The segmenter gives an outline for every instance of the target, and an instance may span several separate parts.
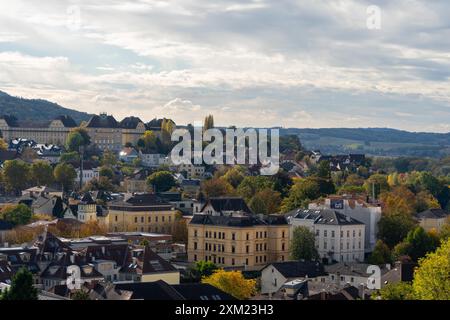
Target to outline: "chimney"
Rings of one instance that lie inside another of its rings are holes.
[[[70,257],[70,260],[73,265],[75,262],[75,256],[73,253]]]
[[[363,283],[362,282],[359,286],[358,291],[359,291],[359,295],[362,300],[365,300],[365,287]]]

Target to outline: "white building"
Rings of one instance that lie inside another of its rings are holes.
[[[365,252],[372,252],[375,246],[377,239],[378,227],[378,223],[381,217],[382,212],[381,207],[378,203],[375,204],[369,203],[363,199],[349,196],[331,196],[319,202],[310,203],[308,208],[312,210],[331,209],[364,223],[365,227]]]
[[[186,178],[189,179],[197,178],[201,178],[204,176],[205,172],[205,167],[201,165],[185,164],[180,164],[178,167],[177,171],[180,173],[186,172]]]
[[[315,244],[320,257],[321,258],[330,262],[334,261],[339,262],[360,262],[364,260],[365,226],[362,222],[338,212],[334,210],[322,210],[298,209],[288,213],[288,220],[291,226],[290,231],[291,240],[295,227],[304,226],[310,229],[315,235]]]
[[[142,161],[142,165],[146,167],[158,167],[162,165],[171,165],[171,162],[169,157],[163,154],[155,153],[143,153],[141,150],[139,153],[139,157]]]
[[[84,186],[86,184],[94,178],[98,180],[99,178],[99,168],[95,168],[90,165],[84,165],[83,167],[83,171],[82,182]],[[80,180],[80,168],[78,167],[79,168],[75,168],[77,175],[77,177],[75,183],[78,184],[79,184]]]

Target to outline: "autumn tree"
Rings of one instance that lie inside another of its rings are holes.
[[[8,145],[3,138],[0,138],[0,150],[6,150],[8,149]]]
[[[396,283],[390,283],[386,285],[372,295],[371,298],[375,300],[409,300],[414,299],[414,293],[413,288],[411,283],[401,281]]]
[[[308,179],[302,179],[294,183],[289,193],[288,197],[283,200],[282,211],[285,212],[301,207],[307,207],[308,203],[312,200],[319,198],[321,195],[320,190],[320,186],[317,180],[306,178]]]
[[[413,286],[415,298],[423,300],[450,300],[450,279],[449,275],[450,271],[450,238],[441,244],[441,245],[435,252],[429,253],[426,257],[419,260],[419,264],[414,274]]]
[[[73,185],[73,183],[77,176],[77,174],[73,166],[69,164],[64,163],[60,163],[55,167],[54,171],[54,175],[55,181],[61,184],[63,188],[63,190],[67,192]]]
[[[230,168],[221,178],[231,185],[233,188],[237,188],[242,181],[244,180],[245,176],[245,172],[243,167],[239,166],[235,166],[231,168]]]
[[[48,186],[54,181],[53,170],[51,166],[48,162],[42,160],[38,160],[32,164],[30,170],[31,176],[34,182],[35,183],[39,186]]]
[[[205,117],[204,121],[203,130],[207,131],[206,130],[214,128],[214,119],[213,115],[209,115]]]
[[[148,153],[152,152],[155,153],[159,152],[158,138],[154,132],[150,130],[148,130],[144,132],[144,133],[139,139],[137,143],[137,147],[144,152]]]
[[[273,190],[269,188],[266,188],[258,192],[250,199],[249,206],[253,213],[270,214],[278,213],[280,209],[281,201],[281,197],[280,193]]]
[[[233,195],[235,191],[234,190],[233,188],[229,183],[222,179],[213,178],[213,179],[206,180],[202,181],[201,186],[202,193],[208,198]]]
[[[30,168],[28,164],[21,160],[8,160],[4,162],[3,169],[3,177],[5,184],[7,190],[15,192],[16,194],[20,194],[20,192],[26,188],[29,183],[30,179]]]
[[[268,176],[246,176],[239,185],[237,189],[237,193],[241,196],[248,202],[256,193],[265,189],[273,189],[274,183]]]
[[[171,229],[173,241],[179,243],[185,243],[186,245],[188,238],[188,233],[187,224],[181,212],[177,212],[176,216]]]
[[[101,160],[101,164],[105,167],[110,167],[108,168],[115,166],[117,163],[117,157],[115,153],[109,150],[107,150],[103,152]]]
[[[256,292],[256,281],[253,279],[245,279],[241,271],[227,271],[220,269],[214,272],[211,276],[203,278],[201,283],[209,284],[231,295],[237,299],[241,300],[245,300],[251,298]]]
[[[4,208],[1,212],[2,219],[11,223],[15,225],[24,225],[30,223],[32,216],[32,212],[30,208],[24,204],[18,204],[16,205],[10,205]]]
[[[150,175],[147,179],[147,185],[151,187],[152,188],[154,192],[162,192],[167,191],[176,185],[175,179],[174,178],[171,172],[167,171],[157,171]]]
[[[387,176],[382,174],[376,174],[372,175],[365,181],[364,186],[368,195],[375,195],[375,198],[379,198],[378,197],[382,192],[390,190],[389,189],[389,185],[387,181]]]
[[[291,258],[295,260],[303,259],[309,261],[318,259],[319,257],[315,244],[315,235],[308,228],[303,226],[299,226],[294,229],[290,247],[291,251]]]

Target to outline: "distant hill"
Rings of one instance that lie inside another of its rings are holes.
[[[364,153],[374,156],[405,156],[430,157],[437,158],[450,155],[450,133],[439,133],[411,132],[386,128],[339,128],[307,129],[289,128],[287,129],[281,129],[280,134],[294,134],[299,136],[302,143],[307,149],[319,149],[321,152],[330,154],[345,153]]]
[[[40,99],[26,99],[12,96],[4,92],[0,91],[0,115],[13,115],[20,120],[36,120],[38,121],[51,120],[60,115],[69,115],[78,123],[89,120],[91,115],[87,113],[65,108],[55,103]]]

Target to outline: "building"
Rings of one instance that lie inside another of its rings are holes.
[[[194,214],[188,225],[188,261],[193,262],[203,260],[212,262],[224,267],[246,268],[255,270],[271,262],[287,260],[289,252],[289,226],[284,216],[277,215],[259,216],[252,214],[242,198],[211,198],[204,206],[201,214]]]
[[[180,164],[177,168],[178,172],[183,174],[186,179],[195,179],[202,178],[205,173],[205,167],[201,165],[187,164]]]
[[[120,151],[119,156],[119,160],[129,164],[133,163],[134,160],[138,158],[138,152],[132,147],[125,147]]]
[[[59,116],[50,121],[19,121],[13,116],[9,116],[5,115],[5,116],[0,117],[0,131],[2,132],[3,138],[7,141],[17,138],[29,139],[42,144],[48,143],[49,144],[63,145],[64,144],[71,129],[77,126],[76,122],[69,116]]]
[[[96,115],[92,116],[85,126],[85,130],[86,129],[91,139],[91,143],[97,146],[101,150],[109,150],[117,153],[121,150],[122,146],[122,130],[119,124],[114,117],[105,113],[101,113],[100,115]]]
[[[143,193],[147,192],[151,189],[148,185],[146,180],[150,173],[151,172],[147,169],[140,169],[142,170],[135,171],[132,175],[125,178],[124,177],[123,185],[127,193],[133,194],[134,193]]]
[[[441,209],[433,208],[416,214],[416,218],[418,219],[420,225],[425,231],[429,231],[433,230],[436,231],[440,231],[443,225],[450,221],[450,212]]]
[[[170,233],[177,213],[173,205],[161,199],[154,194],[150,193],[144,193],[140,194],[127,194],[124,199],[112,201],[108,206],[109,213],[106,217],[105,221],[107,229],[111,232],[134,231],[164,233]]]
[[[287,283],[294,280],[316,278],[316,277],[325,275],[324,267],[321,263],[312,261],[286,261],[284,262],[277,262],[266,265],[261,271],[261,293],[270,295],[277,292]]]
[[[169,157],[163,154],[157,153],[149,153],[145,152],[141,151],[139,151],[139,157],[142,161],[141,164],[146,167],[154,167],[152,168],[158,167],[162,165],[171,165],[171,162]]]
[[[97,165],[97,164],[91,161],[83,161],[82,178],[82,184],[83,186],[89,182],[94,179],[98,180],[100,175],[99,176],[100,169]],[[70,163],[74,168],[77,174],[76,180],[75,180],[74,184],[78,187],[80,183],[81,170],[80,169],[80,163],[78,162],[70,162]]]
[[[365,225],[359,221],[334,210],[322,210],[299,209],[291,211],[287,215],[291,227],[290,232],[292,237],[293,232],[296,227],[302,226],[306,227],[315,234],[315,243],[320,258],[327,262],[349,262],[364,261]]]
[[[144,123],[140,118],[131,116],[125,118],[121,121],[119,125],[122,131],[122,146],[127,145],[125,144],[130,143],[135,146],[140,137],[145,133],[146,127]]]
[[[345,195],[341,196],[330,196],[324,199],[309,204],[308,208],[312,210],[331,209],[364,223],[365,227],[365,253],[372,252],[375,246],[377,239],[378,227],[378,223],[381,218],[382,209],[380,204],[368,202],[367,199],[355,196],[348,196]]]

